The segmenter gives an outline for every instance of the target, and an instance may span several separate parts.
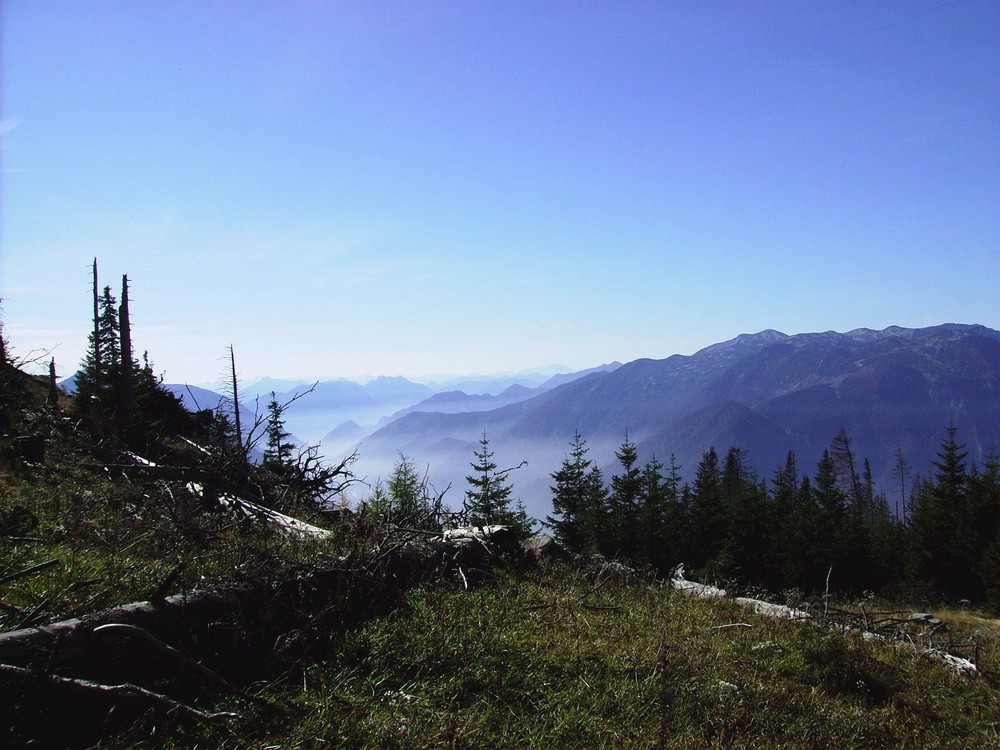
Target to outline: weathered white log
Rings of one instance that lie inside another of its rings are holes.
[[[284,535],[299,539],[325,539],[332,536],[332,532],[258,504],[229,494],[223,494],[218,497],[219,505],[225,509],[243,516],[267,523]],[[189,491],[196,496],[201,496],[204,491],[203,486],[196,482],[189,482],[187,486]]]
[[[691,581],[684,578],[684,565],[682,564],[675,568],[671,577],[670,582],[671,587],[683,594],[688,595],[695,596],[699,598],[719,598],[727,596],[727,592],[723,589]]]
[[[205,589],[171,596],[158,603],[136,602],[111,608],[82,618],[74,618],[45,625],[0,633],[0,663],[23,665],[32,663],[36,655],[52,653],[58,642],[63,644],[62,653],[67,650],[69,639],[79,632],[89,632],[109,623],[126,624],[159,632],[187,626],[193,620],[207,622],[220,619],[239,603],[239,594],[234,590]]]
[[[812,617],[808,612],[783,605],[776,604],[757,599],[742,597],[737,597],[732,600],[740,606],[751,610],[764,616],[778,619],[801,620],[808,620]]]
[[[507,531],[510,527],[502,525],[491,525],[489,526],[474,526],[445,530],[442,535],[443,541],[448,541],[471,540],[486,544],[490,538],[496,535]]]
[[[980,675],[978,669],[972,661],[937,649],[923,649],[907,641],[891,640],[870,631],[850,631],[866,640],[877,640],[901,647],[910,647],[925,655],[940,661],[953,670],[956,674],[967,677],[974,677]],[[818,623],[810,614],[804,611],[747,597],[734,597],[732,601],[765,617]],[[672,588],[684,594],[705,598],[721,598],[727,596],[727,592],[722,589],[686,580],[684,576],[684,565],[677,565],[669,581]],[[939,619],[925,613],[916,613],[908,619],[915,621],[942,624]]]

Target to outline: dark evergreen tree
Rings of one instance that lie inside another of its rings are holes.
[[[969,558],[972,562],[974,577],[978,585],[975,594],[977,598],[995,598],[1000,592],[1000,559],[990,550],[1000,546],[1000,459],[994,449],[987,456],[982,470],[976,470],[970,478],[969,486],[970,540]]]
[[[715,560],[723,546],[726,511],[722,493],[721,478],[718,455],[713,447],[704,454],[698,465],[689,500],[691,541],[691,567],[695,570],[703,569],[709,562]]]
[[[474,452],[475,460],[470,465],[474,473],[466,476],[468,488],[465,494],[464,512],[467,522],[473,525],[511,525],[525,534],[529,533],[532,524],[522,504],[517,501],[512,509],[511,497],[513,489],[509,482],[509,474],[521,466],[500,470],[493,459],[494,453],[489,446],[489,442],[485,430],[479,442],[479,449]]]
[[[800,480],[795,453],[789,450],[784,466],[776,471],[771,481],[772,523],[769,530],[770,534],[768,541],[771,553],[766,575],[773,588],[801,587],[803,554],[807,538],[807,514],[801,503]]]
[[[77,406],[86,413],[93,413],[95,409],[102,414],[112,413],[117,406],[121,359],[117,302],[109,286],[104,286],[103,295],[98,298],[98,313],[95,330],[88,338],[88,350],[77,376]]]
[[[984,603],[994,612],[1000,613],[1000,534],[998,534],[986,548],[980,562],[979,569],[984,591]]]
[[[853,447],[853,441],[848,436],[844,427],[841,427],[837,436],[833,439],[830,449],[830,454],[834,464],[838,478],[849,502],[866,519],[869,515],[869,510],[866,506],[861,480],[857,470],[856,459]]]
[[[551,528],[557,541],[568,549],[580,553],[589,553],[597,550],[598,533],[602,525],[605,494],[600,473],[588,457],[586,442],[576,430],[571,446],[571,452],[564,460],[559,469],[550,475],[555,484],[551,487],[553,514],[546,518],[546,524]]]
[[[920,579],[930,582],[945,596],[960,598],[977,594],[971,576],[972,561],[969,553],[970,517],[968,499],[969,476],[966,467],[967,450],[957,442],[955,426],[950,426],[938,454],[938,460],[932,462],[935,469],[934,479],[922,485],[920,493],[914,499],[911,524],[916,566],[915,572]]]
[[[679,563],[683,562],[681,556],[681,543],[684,535],[682,511],[678,495],[679,471],[672,456],[669,473],[664,475],[664,465],[653,456],[641,469],[640,480],[639,545],[637,563],[650,566],[661,574],[667,574]]]
[[[640,549],[640,512],[643,498],[641,468],[637,465],[638,457],[636,446],[626,435],[622,444],[615,453],[622,471],[612,476],[608,503],[611,516],[610,529],[611,536],[609,554],[635,560]]]
[[[822,590],[829,574],[835,586],[842,586],[847,582],[842,568],[845,564],[844,547],[848,498],[838,482],[837,467],[829,451],[825,451],[818,464],[814,482],[811,487],[812,501],[815,505],[814,525],[810,532],[814,546],[808,558],[814,562],[815,568],[807,577],[809,590]]]
[[[771,554],[766,545],[769,521],[765,490],[758,481],[756,474],[748,465],[745,451],[732,446],[727,453],[722,469],[721,482],[725,520],[722,529],[723,543],[714,565],[716,573],[748,583],[759,585],[766,583],[765,572]]]
[[[293,455],[295,445],[287,441],[292,435],[285,429],[284,406],[277,401],[276,394],[272,391],[267,407],[267,417],[265,429],[266,442],[262,460],[262,466],[278,474],[288,474],[295,466]]]

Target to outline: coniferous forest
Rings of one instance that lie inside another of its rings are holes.
[[[746,464],[744,451],[732,446],[722,457],[711,447],[700,460],[693,482],[682,482],[679,468],[672,460],[667,466],[654,458],[639,467],[634,444],[626,437],[615,455],[619,468],[608,482],[589,454],[585,439],[576,433],[565,461],[553,475],[553,514],[545,520],[562,544],[581,553],[596,552],[665,574],[679,564],[705,578],[778,592],[795,588],[808,595],[830,590],[853,593],[872,591],[898,595],[927,594],[1000,606],[1000,459],[992,453],[983,466],[970,465],[956,429],[951,426],[927,475],[913,477],[905,508],[890,508],[886,494],[874,486],[868,461],[854,454],[851,439],[841,430],[811,474],[799,467],[794,454],[768,478]]]

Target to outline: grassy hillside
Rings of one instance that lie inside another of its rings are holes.
[[[526,578],[509,575],[496,584],[469,593],[433,584],[413,590],[400,611],[342,634],[322,658],[303,664],[283,681],[257,688],[282,707],[279,717],[243,705],[250,713],[235,737],[220,728],[208,733],[212,743],[232,747],[467,748],[642,748],[673,747],[984,748],[1000,746],[1000,694],[990,680],[960,678],[935,661],[906,648],[867,642],[820,628],[754,617],[729,603],[692,600],[651,582],[568,569],[558,569]],[[996,663],[1000,624],[962,615],[983,641],[982,661]],[[170,742],[181,747],[207,737],[200,729]]]

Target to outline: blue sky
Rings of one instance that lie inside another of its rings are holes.
[[[972,321],[1000,329],[1000,4],[993,2],[245,2],[49,2],[5,0],[2,5],[2,206],[0,212],[0,284],[5,332],[17,355],[51,348],[63,375],[82,359],[90,323],[90,261],[97,255],[105,284],[130,274],[134,339],[170,381],[207,382],[222,374],[227,345],[234,345],[242,376],[321,377],[502,372],[559,364],[576,370],[608,361],[686,353],[741,333],[773,328],[788,332]]]

